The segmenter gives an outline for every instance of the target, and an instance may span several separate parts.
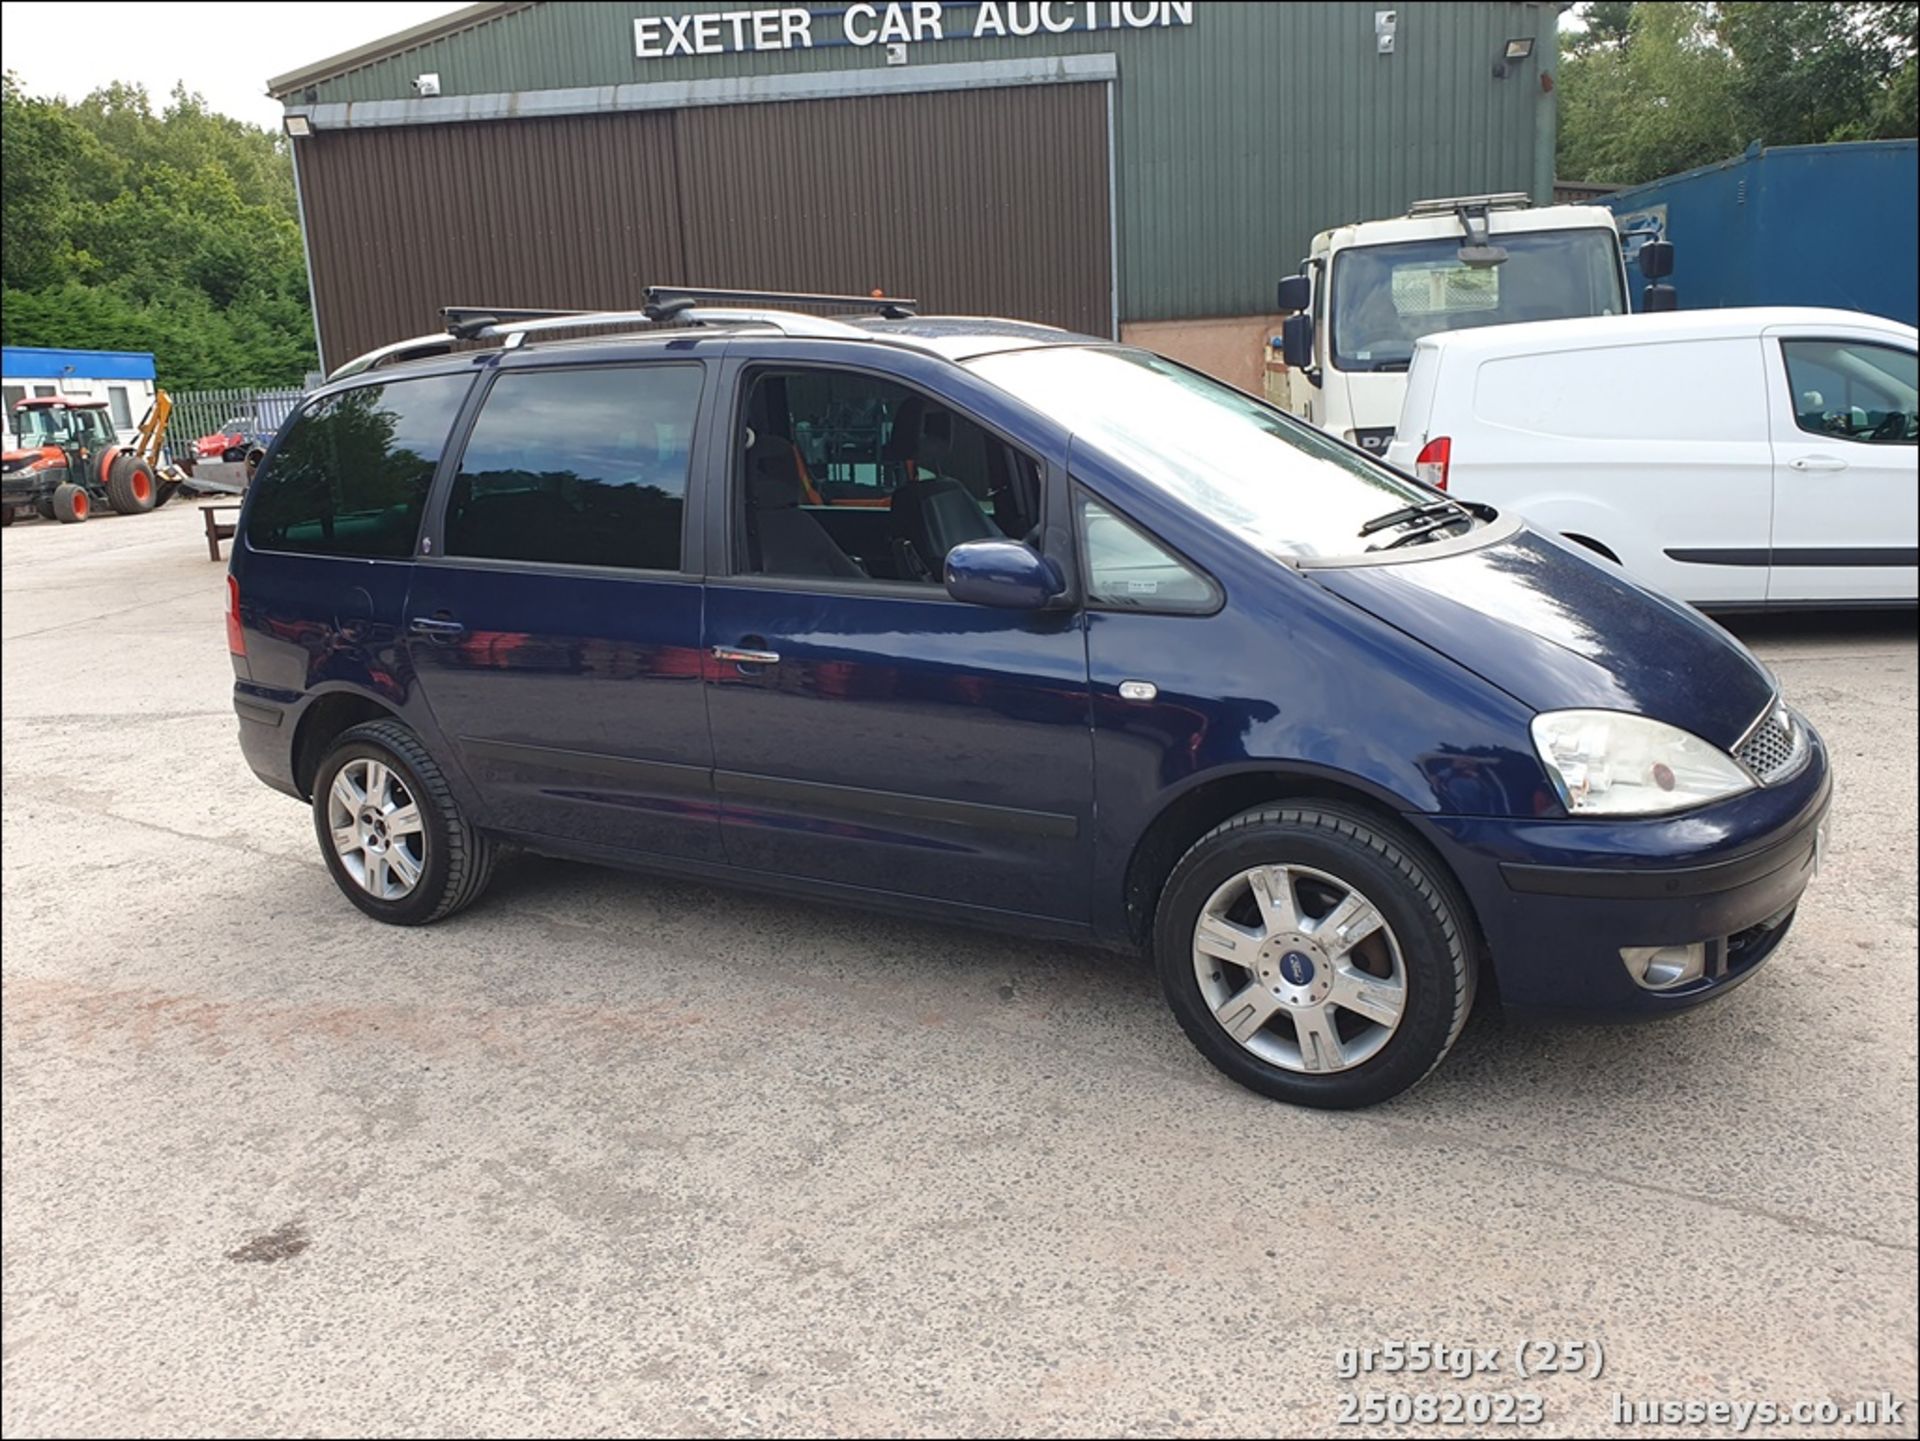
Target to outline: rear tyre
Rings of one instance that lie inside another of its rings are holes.
[[[1168,1002],[1194,1045],[1228,1077],[1271,1098],[1316,1108],[1341,1109],[1376,1104],[1414,1085],[1435,1067],[1455,1043],[1474,1001],[1477,941],[1466,905],[1447,876],[1410,841],[1359,807],[1316,803],[1259,808],[1224,823],[1199,840],[1173,869],[1154,916],[1154,955]]]
[[[107,487],[109,503],[118,514],[137,514],[152,510],[155,505],[157,488],[154,474],[146,462],[138,456],[123,454],[115,458],[111,467]]]
[[[342,892],[367,915],[393,925],[424,925],[454,914],[480,897],[491,877],[497,847],[490,837],[474,828],[461,811],[442,770],[413,731],[395,720],[358,725],[344,733],[321,763],[315,780],[312,805],[316,832],[325,862]]]
[[[51,500],[52,517],[64,524],[84,522],[91,512],[91,500],[84,488],[68,481],[56,488]]]
[[[56,519],[53,503],[51,496],[43,496],[35,500],[34,507],[36,512],[42,519],[51,521]]]

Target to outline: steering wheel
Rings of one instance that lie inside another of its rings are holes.
[[[1908,437],[1913,417],[1907,413],[1897,410],[1892,410],[1887,413],[1871,433],[1870,440],[1878,442],[1892,442],[1903,441]]]

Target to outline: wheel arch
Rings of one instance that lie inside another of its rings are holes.
[[[304,708],[297,723],[292,743],[293,780],[302,799],[311,801],[314,781],[321,761],[340,735],[354,726],[371,721],[391,720],[406,726],[406,718],[391,707],[357,690],[337,690],[321,694]]]
[[[1564,532],[1565,538],[1586,548],[1617,565],[1622,564],[1620,557],[1609,547],[1596,539],[1576,531]]]
[[[1202,777],[1165,802],[1134,845],[1123,877],[1123,902],[1127,939],[1141,949],[1149,945],[1158,897],[1175,865],[1199,839],[1224,821],[1258,806],[1280,802],[1315,801],[1335,802],[1359,808],[1443,875],[1464,903],[1476,928],[1484,935],[1470,892],[1461,878],[1429,842],[1400,818],[1405,804],[1390,793],[1361,778],[1343,773],[1270,763]]]

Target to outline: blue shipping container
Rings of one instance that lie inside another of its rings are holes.
[[[1867,312],[1915,325],[1920,312],[1920,249],[1916,243],[1920,205],[1920,145],[1911,139],[1765,148],[1756,145],[1737,158],[1613,193],[1598,200],[1616,213],[1631,262],[1643,240],[1664,237],[1675,244],[1674,286],[1682,309],[1756,305],[1830,306]],[[1641,309],[1640,283],[1634,284],[1634,309]]]

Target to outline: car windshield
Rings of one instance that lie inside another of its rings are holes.
[[[1336,443],[1251,397],[1149,352],[1121,347],[1045,347],[987,355],[968,362],[974,372],[1062,422],[1081,438],[1134,470],[1192,508],[1236,530],[1273,555],[1298,558],[1357,554],[1375,543],[1362,534],[1362,526],[1388,512],[1435,503],[1436,494]]]
[[[40,444],[64,439],[69,433],[66,412],[60,407],[29,407],[16,411],[14,430],[23,443]]]
[[[1405,370],[1417,339],[1429,334],[1504,323],[1619,314],[1625,310],[1617,239],[1611,230],[1592,228],[1492,235],[1491,243],[1507,251],[1508,259],[1498,265],[1474,268],[1460,262],[1458,237],[1350,248],[1338,253],[1333,264],[1331,320],[1333,366],[1342,371]]]

